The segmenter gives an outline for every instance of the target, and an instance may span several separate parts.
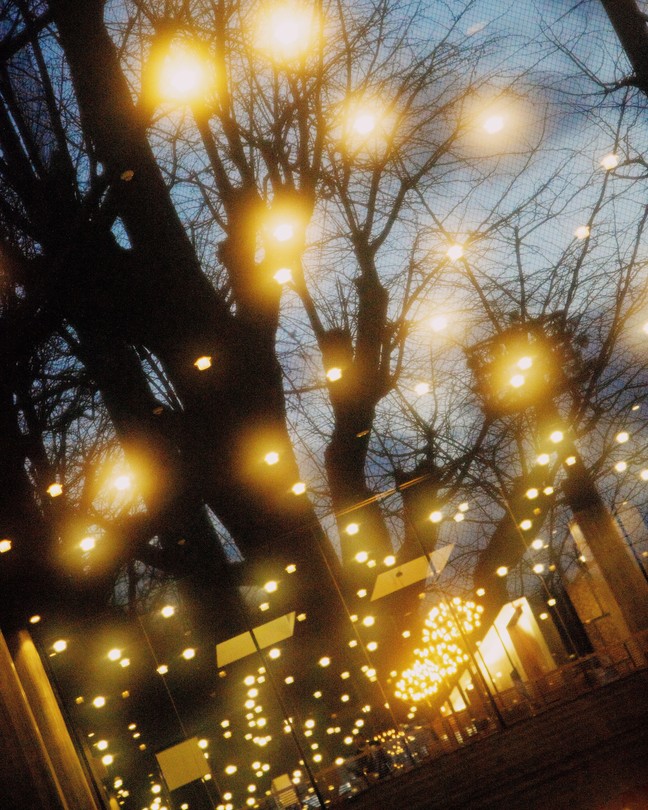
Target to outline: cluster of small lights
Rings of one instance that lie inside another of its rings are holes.
[[[462,664],[469,660],[468,654],[460,643],[462,635],[470,634],[481,625],[482,606],[470,601],[465,602],[458,597],[454,597],[451,606],[443,601],[431,609],[425,621],[422,636],[422,646],[414,651],[416,659],[412,666],[402,672],[400,678],[397,682],[395,694],[399,699],[412,703],[417,703],[435,694],[444,678],[454,675]]]

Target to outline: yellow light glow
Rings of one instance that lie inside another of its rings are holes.
[[[108,742],[105,740],[99,740],[96,744],[97,749],[101,751],[107,749],[108,747]]]
[[[556,605],[556,599],[552,597],[553,598],[548,599],[547,601],[547,605],[552,607]]]
[[[440,523],[443,518],[443,513],[438,510],[434,510],[429,516],[429,520],[433,523]]]
[[[35,614],[29,618],[29,623],[34,624],[38,624],[41,620],[41,616],[37,614]]]
[[[619,164],[619,156],[613,153],[609,153],[601,159],[600,164],[606,171],[610,171],[616,168]]]
[[[489,134],[496,134],[504,129],[505,123],[505,119],[503,115],[499,114],[492,114],[485,119],[482,125],[483,130]]]
[[[273,276],[274,279],[278,284],[283,285],[288,283],[292,281],[292,273],[291,269],[286,267],[282,267],[275,272]]]
[[[362,624],[366,627],[370,627],[374,625],[375,623],[375,618],[371,615],[367,616],[363,619]]]
[[[182,657],[186,660],[190,660],[194,658],[196,654],[196,652],[194,648],[186,648],[182,653]]]
[[[328,656],[324,656],[318,662],[320,666],[325,668],[329,666],[331,662],[331,660]]]
[[[464,513],[458,512],[453,516],[453,520],[458,523],[464,521],[465,517]]]
[[[352,536],[358,534],[359,530],[359,524],[355,523],[350,523],[345,527],[344,531],[349,535]]]
[[[628,442],[630,437],[628,432],[624,431],[622,431],[617,434],[615,438],[618,443],[622,444]]]
[[[531,529],[532,527],[532,522],[530,519],[526,519],[522,521],[521,520],[520,527],[523,531],[527,531]]]
[[[505,566],[501,566],[496,569],[496,573],[498,576],[503,577],[507,575],[508,573],[508,568]]]
[[[352,127],[353,131],[360,135],[367,136],[375,130],[377,123],[376,116],[373,112],[365,111],[360,111],[354,118],[352,122]]]
[[[96,545],[96,540],[93,536],[89,536],[82,539],[80,543],[80,547],[84,552],[88,552],[94,549]]]
[[[122,656],[122,652],[119,648],[114,648],[109,651],[109,652],[107,656],[111,661],[118,661]]]
[[[415,393],[419,396],[422,396],[430,392],[430,387],[428,383],[417,383],[414,388]]]
[[[161,63],[157,80],[157,94],[160,100],[174,103],[193,104],[206,101],[208,96],[215,86],[215,78],[214,67],[206,53],[196,44],[181,40],[173,41]]]
[[[212,360],[211,356],[200,356],[195,360],[193,365],[200,371],[204,371],[208,369],[212,366]]]
[[[443,315],[435,315],[430,318],[429,322],[429,326],[432,331],[436,333],[440,332],[446,329],[449,322],[447,317]]]
[[[267,593],[273,593],[277,591],[278,587],[278,583],[272,580],[267,582],[263,585],[264,589]]]
[[[574,232],[574,236],[579,240],[584,240],[590,236],[590,230],[589,226],[585,225],[580,225],[582,226],[577,227]]]
[[[46,492],[53,498],[60,496],[63,492],[63,487],[59,482],[54,482],[48,486]]]
[[[565,464],[568,466],[573,466],[576,462],[576,457],[574,456],[570,456],[565,459]]]
[[[551,433],[549,439],[554,443],[559,443],[563,440],[564,436],[563,432],[559,430],[556,430]]]
[[[93,699],[92,704],[95,708],[100,708],[104,707],[106,702],[105,697],[101,696],[98,696]]]
[[[539,618],[544,621],[548,619],[549,617],[548,613],[544,612],[539,614]]]
[[[539,550],[543,548],[544,543],[542,539],[541,538],[537,538],[532,541],[531,546],[534,550]]]
[[[642,469],[640,473],[640,478],[644,481],[648,481],[648,469]]]
[[[537,574],[540,574],[544,572],[545,567],[542,563],[538,563],[533,566],[533,572]]]
[[[331,367],[326,372],[326,376],[329,381],[333,382],[337,381],[341,379],[343,375],[342,370],[338,367]]]
[[[198,741],[198,746],[202,749],[206,749],[208,746],[208,740],[203,738]]]
[[[458,511],[463,513],[467,512],[469,508],[469,504],[466,502],[461,502],[458,507]]]
[[[64,640],[57,640],[53,645],[53,649],[56,653],[60,653],[66,650],[67,648],[67,642]]]
[[[12,542],[9,538],[5,538],[0,541],[0,553],[6,553],[10,551],[12,547]]]
[[[272,648],[269,652],[268,654],[271,659],[275,659],[275,660],[279,658],[281,654],[281,651],[277,648]]]
[[[170,605],[165,605],[161,610],[161,615],[165,618],[170,618],[175,614],[175,610],[174,606]]]
[[[257,25],[256,45],[267,57],[279,62],[291,62],[305,57],[312,48],[318,29],[317,18],[311,7],[299,2],[285,2],[275,5],[267,5],[260,14]]]
[[[548,464],[550,460],[550,456],[545,453],[541,453],[537,458],[537,464],[543,466],[547,465]]]
[[[385,566],[389,567],[393,566],[396,562],[396,559],[394,555],[388,555],[383,561]]]
[[[527,370],[531,368],[533,364],[533,359],[528,356],[522,356],[518,361],[516,365],[519,369],[523,370]]]
[[[130,659],[126,658],[122,658],[120,662],[120,666],[123,668],[130,666]]]
[[[484,596],[486,592],[484,588],[482,587],[481,587],[477,589],[476,594],[476,595],[480,597]]]
[[[267,453],[264,457],[265,463],[270,466],[274,465],[278,463],[280,458],[278,452],[272,451]]]
[[[538,497],[539,493],[538,489],[534,488],[531,488],[527,490],[525,494],[528,499],[534,499]]]
[[[525,384],[525,379],[524,375],[520,374],[516,374],[511,377],[509,382],[512,387],[518,388]]]
[[[548,496],[554,493],[554,488],[550,486],[548,486],[543,489],[543,493]]]
[[[102,763],[106,766],[107,766],[111,765],[114,761],[114,757],[110,754],[105,754],[101,759]]]
[[[619,461],[621,462],[617,462],[614,466],[615,471],[620,472],[625,472],[627,469],[627,463],[624,461]]]
[[[288,564],[285,569],[287,573],[291,574],[296,572],[297,568],[298,567],[294,564]]]
[[[367,562],[368,558],[368,553],[365,551],[359,551],[355,556],[355,560],[359,563],[363,563]]]
[[[125,474],[122,474],[117,477],[114,482],[115,488],[120,491],[125,491],[129,489],[132,484],[132,480],[130,476]]]
[[[375,651],[378,647],[378,644],[374,641],[367,643],[367,650],[371,652]]]
[[[295,223],[288,221],[282,221],[284,222],[279,222],[274,225],[271,232],[275,240],[279,242],[287,242],[294,238],[295,234]]]
[[[464,249],[462,245],[458,244],[452,244],[446,252],[446,256],[452,261],[456,261],[462,258],[464,254]]]

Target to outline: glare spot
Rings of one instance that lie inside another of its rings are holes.
[[[628,442],[628,441],[630,437],[628,433],[629,432],[623,431],[617,434],[615,438],[618,443],[622,444]]]
[[[210,368],[212,364],[212,360],[211,356],[202,356],[197,358],[194,362],[194,366],[200,371],[206,370]]]
[[[520,374],[516,374],[511,377],[510,381],[510,385],[515,388],[518,388],[525,384],[525,376]]]
[[[590,230],[589,226],[585,225],[580,225],[582,226],[577,227],[574,232],[574,236],[579,240],[583,240],[590,236]]]
[[[272,593],[277,591],[278,587],[278,585],[276,581],[271,580],[271,581],[266,582],[264,586],[263,585],[264,589],[267,593]]]
[[[452,261],[456,261],[463,257],[464,253],[463,245],[455,244],[448,248],[446,254],[448,258]]]
[[[365,551],[359,551],[355,556],[355,560],[360,563],[364,563],[367,562],[368,558],[368,553]]]
[[[277,464],[279,461],[279,455],[276,451],[272,451],[267,453],[264,457],[265,463],[270,466]]]
[[[345,527],[344,531],[349,535],[352,536],[358,534],[359,530],[359,524],[355,523],[350,523]]]
[[[496,569],[496,573],[499,577],[503,577],[507,575],[508,573],[508,568],[505,566],[501,566]]]
[[[174,606],[170,605],[165,605],[161,610],[161,615],[165,618],[169,618],[173,616],[175,614],[175,610]]]
[[[437,333],[442,331],[447,328],[448,324],[448,318],[443,315],[437,315],[430,318],[429,325],[432,331]]]
[[[528,356],[524,356],[519,359],[516,365],[519,369],[523,370],[527,370],[531,367],[533,363],[533,359]]]
[[[601,159],[600,164],[606,171],[614,170],[619,164],[619,156],[613,153],[609,153]]]
[[[274,279],[278,284],[283,285],[288,283],[292,281],[292,272],[290,268],[283,267],[276,271],[273,276]]]
[[[483,124],[483,129],[489,134],[495,134],[503,130],[505,124],[505,120],[503,116],[498,114],[494,114],[486,118]]]
[[[554,443],[558,443],[562,441],[564,437],[564,433],[559,430],[554,430],[550,435],[550,440]]]
[[[340,380],[342,377],[342,370],[338,367],[332,367],[326,371],[326,376],[329,381],[334,382]]]
[[[105,697],[101,696],[98,696],[93,699],[92,704],[95,708],[100,708],[104,707],[106,702]]]
[[[107,657],[112,661],[117,661],[121,658],[122,654],[121,650],[117,648],[112,648],[109,652]]]
[[[182,653],[182,657],[186,660],[190,660],[194,658],[196,654],[196,652],[194,648],[186,648]]]
[[[57,640],[53,645],[53,649],[56,653],[60,653],[66,650],[67,648],[67,642],[64,640]]]
[[[440,523],[443,517],[443,513],[438,510],[434,510],[429,516],[429,520],[433,523]]]
[[[60,496],[63,492],[63,487],[60,483],[56,482],[51,484],[50,484],[46,491],[49,495],[53,498]]]
[[[415,393],[419,396],[425,395],[425,394],[429,393],[430,387],[428,383],[418,383],[414,389]]]
[[[96,545],[96,540],[93,536],[89,536],[82,539],[80,543],[80,547],[85,553],[94,549]]]
[[[6,553],[10,551],[12,547],[12,541],[6,538],[1,540],[0,541],[0,553]]]

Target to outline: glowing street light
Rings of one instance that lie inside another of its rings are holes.
[[[57,653],[61,653],[67,649],[67,642],[61,639],[56,641],[52,646],[53,650]]]
[[[0,540],[0,553],[2,554],[6,553],[10,551],[12,547],[12,541],[7,538]]]
[[[340,380],[342,377],[342,370],[338,367],[332,367],[326,371],[326,376],[329,381],[334,382]]]
[[[161,100],[178,104],[187,104],[204,103],[215,86],[214,67],[204,50],[197,44],[182,40],[178,40],[171,43],[168,50],[161,63],[157,79],[157,95]]]
[[[443,513],[438,510],[434,510],[429,516],[429,520],[433,523],[440,523],[443,518]]]
[[[60,496],[63,492],[63,487],[59,482],[54,482],[48,486],[46,492],[53,498]]]
[[[609,153],[601,159],[600,164],[605,171],[610,171],[616,168],[619,164],[619,156],[613,153]]]
[[[84,552],[88,552],[94,549],[96,545],[96,538],[90,536],[86,536],[88,537],[83,538],[80,543],[80,547]]]
[[[449,323],[448,318],[444,315],[435,315],[430,318],[429,323],[430,328],[433,332],[437,333],[442,331],[446,329]]]
[[[292,486],[291,491],[296,495],[303,495],[306,491],[306,484],[303,482],[297,482]]]
[[[120,491],[125,491],[129,489],[132,484],[132,477],[126,474],[122,474],[117,477],[114,482],[115,488]]]
[[[482,125],[483,130],[489,134],[495,134],[502,131],[505,125],[505,119],[503,115],[499,114],[492,114],[485,119]]]
[[[267,5],[260,15],[257,23],[256,44],[260,51],[272,59],[279,62],[291,62],[305,57],[311,49],[318,29],[317,20],[312,8],[303,3],[295,2],[286,2],[273,5]]]
[[[276,451],[271,451],[264,456],[264,460],[267,465],[271,466],[276,465],[279,461],[279,455]]]
[[[211,356],[200,356],[195,360],[193,365],[200,371],[204,371],[208,369],[212,366],[212,360]]]
[[[292,281],[292,272],[290,268],[284,267],[278,270],[274,273],[273,277],[276,282],[281,285],[284,285]]]
[[[463,245],[458,244],[452,244],[446,252],[446,256],[452,261],[456,261],[463,257],[464,253]]]
[[[520,374],[515,374],[510,378],[509,383],[513,388],[519,388],[525,384],[525,379],[524,375]]]
[[[352,522],[347,525],[344,530],[349,536],[353,536],[358,534],[359,530],[359,524]]]
[[[579,240],[583,240],[590,236],[590,229],[587,225],[582,225],[577,228],[574,232],[574,236]]]
[[[164,605],[160,612],[164,618],[168,618],[172,617],[175,613],[175,607],[171,605]]]

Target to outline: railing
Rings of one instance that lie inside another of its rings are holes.
[[[477,680],[470,694],[470,706],[463,710],[445,714],[437,713],[410,725],[385,731],[380,759],[376,753],[365,751],[346,758],[343,762],[316,773],[318,788],[328,806],[340,805],[379,781],[392,778],[425,762],[465,746],[507,727],[598,689],[648,666],[648,630],[618,644],[610,646],[555,669],[532,681],[525,681],[522,686],[492,693],[488,697],[480,693]],[[319,803],[313,793],[301,796],[301,807],[318,807]],[[275,803],[269,803],[266,810],[280,807]],[[499,711],[499,719],[493,708],[493,702]]]

